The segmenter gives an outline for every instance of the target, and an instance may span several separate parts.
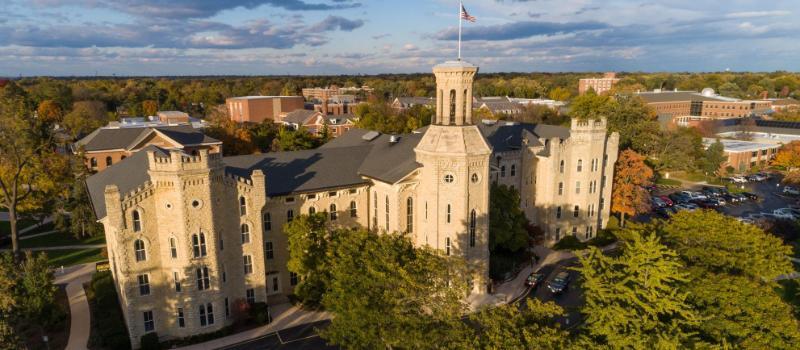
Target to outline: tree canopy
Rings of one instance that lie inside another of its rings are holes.
[[[644,158],[632,150],[628,149],[620,153],[619,157],[615,166],[615,170],[612,190],[611,211],[620,214],[621,218],[621,222],[624,226],[625,215],[632,216],[645,212],[650,209],[650,203],[649,192],[643,187],[650,184],[653,176],[653,172],[644,162]]]

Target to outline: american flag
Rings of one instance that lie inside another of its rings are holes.
[[[461,18],[470,22],[475,22],[476,20],[476,18],[475,17],[468,14],[462,3],[461,8],[461,12],[460,14]]]

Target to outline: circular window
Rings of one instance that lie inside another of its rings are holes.
[[[171,209],[172,207],[171,203],[166,203],[165,205],[167,209]]]
[[[477,173],[473,173],[471,176],[471,180],[473,183],[477,183],[479,181],[479,177]]]
[[[202,202],[199,200],[193,200],[191,204],[193,208],[200,208],[202,206]]]
[[[444,176],[444,179],[445,183],[450,183],[454,182],[454,176],[452,174],[448,174]]]

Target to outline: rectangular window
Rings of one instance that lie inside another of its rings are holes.
[[[224,264],[221,264],[222,276],[222,282],[225,283],[227,279],[226,276],[226,268]]]
[[[286,197],[285,200],[286,203],[294,203],[295,200],[294,197]]]
[[[196,269],[197,281],[197,289],[200,290],[205,290],[209,288],[210,284],[209,272],[207,267],[203,267]]]
[[[263,215],[263,224],[264,230],[265,232],[270,231],[271,231],[271,215],[269,212],[265,212]]]
[[[143,312],[144,328],[145,332],[151,332],[155,330],[153,314],[153,312],[149,310]]]
[[[174,271],[173,273],[174,283],[174,287],[176,292],[181,292],[181,282],[177,271]]]
[[[445,241],[445,247],[446,255],[449,256],[451,251],[451,241],[449,237],[447,237]]]
[[[243,256],[244,266],[244,273],[245,275],[250,274],[253,272],[252,261],[252,257],[249,255],[245,255]]]
[[[177,323],[180,328],[184,328],[185,326],[185,321],[183,308],[179,308],[181,307],[177,308],[176,316],[177,318]]]
[[[225,313],[226,318],[228,318],[230,315],[229,299],[227,297],[223,299],[225,300],[224,301]]]
[[[274,258],[273,243],[271,242],[265,242],[265,253],[266,259],[270,260]]]
[[[214,325],[213,306],[210,302],[206,304],[202,304],[199,306],[200,326]]]
[[[287,211],[287,222],[291,222],[293,221],[294,213],[291,209]]]
[[[141,296],[145,296],[150,294],[149,276],[148,274],[144,274],[142,275],[138,275],[138,282],[140,294]]]
[[[293,286],[297,285],[298,281],[298,277],[297,273],[291,272],[290,273],[290,285]]]
[[[575,192],[576,194],[580,194],[580,185],[581,185],[580,181],[577,181],[576,183]]]
[[[278,277],[273,277],[272,281],[273,283],[273,292],[277,292],[279,289],[279,282]]]
[[[255,290],[251,288],[246,290],[246,300],[248,304],[253,304],[256,302],[255,297]]]

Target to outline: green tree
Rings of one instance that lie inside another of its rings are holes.
[[[82,155],[77,155],[71,159],[72,174],[66,182],[67,189],[63,195],[58,198],[56,206],[62,209],[56,211],[54,221],[57,229],[64,232],[68,232],[77,238],[92,236],[103,232],[102,225],[97,221],[85,183],[86,179],[90,174],[82,160]]]
[[[73,104],[72,111],[65,116],[63,122],[64,126],[74,138],[87,134],[96,129],[105,125],[109,120],[105,106],[100,101],[78,101]]]
[[[0,318],[0,350],[14,350],[25,349],[21,340],[12,326],[4,319]]]
[[[718,138],[715,142],[708,146],[709,147],[705,150],[705,154],[703,160],[703,170],[708,174],[714,174],[720,176],[721,166],[727,159],[727,157],[725,154],[723,145]]]
[[[571,96],[571,92],[567,89],[563,87],[556,87],[552,89],[551,89],[548,95],[549,98],[553,100],[562,101],[568,101]]]
[[[528,235],[527,231],[528,221],[519,205],[520,201],[520,195],[514,188],[504,185],[492,184],[490,193],[489,234],[489,247],[490,251],[502,250],[509,252],[516,252],[528,246]]]
[[[55,321],[54,316],[59,315],[55,311],[59,309],[55,304],[55,293],[57,289],[53,282],[53,273],[48,264],[47,254],[43,252],[35,255],[28,250],[20,267],[20,276],[19,287],[23,292],[19,294],[19,310],[21,315],[26,318],[40,322],[43,324],[48,325]]]
[[[324,212],[310,215],[301,215],[284,226],[284,232],[288,239],[290,257],[287,264],[289,270],[299,275],[299,280],[294,290],[294,294],[306,305],[317,306],[322,300],[323,295],[330,285],[329,262],[327,261],[328,247],[331,237],[330,231],[327,225],[327,217]]]
[[[329,327],[319,334],[330,343],[350,349],[385,349],[402,348],[415,349],[468,348],[471,338],[468,328],[459,318],[468,310],[465,301],[469,271],[461,258],[445,256],[429,247],[415,248],[409,238],[401,235],[372,233],[364,230],[339,230],[334,235],[330,255],[332,283],[329,290],[323,297],[323,306],[335,314]]]
[[[646,153],[646,143],[659,139],[660,126],[656,119],[656,112],[644,102],[640,97],[629,94],[617,95],[615,102],[609,98],[606,103],[610,106],[602,106],[601,109],[609,108],[610,110],[607,115],[608,130],[612,132],[617,131],[620,136],[619,146],[621,149],[630,148],[641,153]]]
[[[273,141],[273,150],[280,151],[286,151],[305,150],[315,148],[317,145],[317,140],[302,126],[296,130],[293,130],[287,127],[282,127],[278,133],[277,137]]]
[[[687,301],[688,295],[685,291],[687,275],[676,252],[665,247],[654,234],[646,234],[629,229],[622,235],[630,239],[621,243],[622,254],[617,257],[605,256],[600,249],[592,247],[587,255],[579,257],[580,265],[576,270],[582,274],[585,302],[581,312],[586,315],[581,341],[585,347],[621,349],[675,349],[688,346],[692,340],[692,330],[701,320]]]
[[[18,269],[14,260],[13,255],[6,253],[0,253],[0,314],[11,315],[17,305],[18,283]]]
[[[570,105],[569,115],[573,118],[582,119],[598,119],[611,116],[615,108],[616,103],[614,99],[607,95],[598,95],[591,91],[575,98]]]
[[[688,268],[688,282],[684,288],[690,295],[688,300],[704,319],[697,327],[700,337],[718,344],[734,344],[743,349],[794,349],[800,341],[800,324],[793,314],[792,307],[779,295],[780,287],[774,280],[777,276],[791,272],[793,268],[788,258],[793,250],[776,237],[766,233],[756,226],[742,223],[735,219],[712,211],[680,212],[658,227],[659,234],[664,237],[664,242],[677,252]]]
[[[565,314],[562,308],[553,302],[544,303],[534,297],[526,300],[525,306],[520,307],[514,303],[499,306],[481,311],[470,316],[470,320],[477,325],[478,334],[473,348],[486,350],[525,349],[561,349],[568,348],[569,334],[554,321],[555,317]]]

